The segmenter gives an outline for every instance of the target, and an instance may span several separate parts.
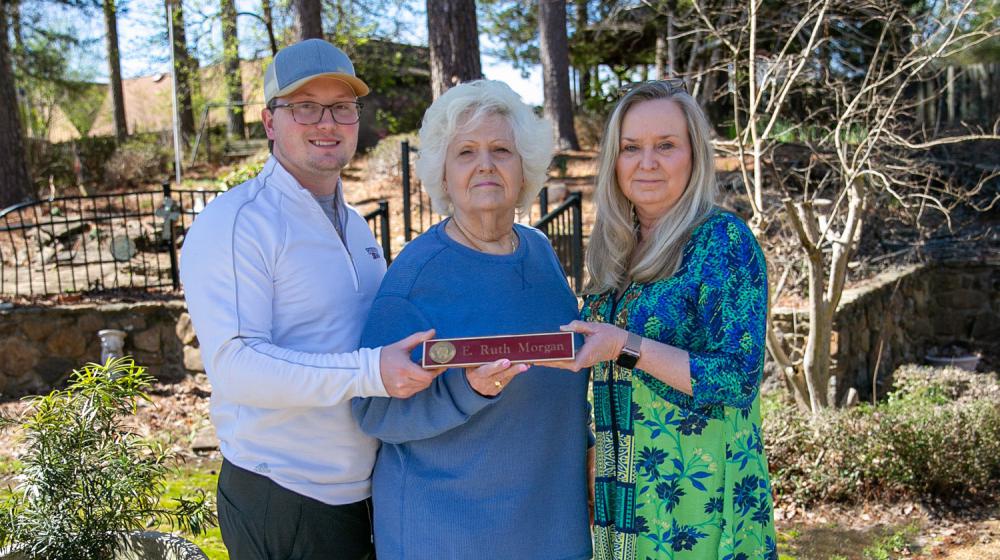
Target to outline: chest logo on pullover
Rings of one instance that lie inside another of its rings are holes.
[[[367,246],[366,251],[374,260],[377,260],[382,257],[379,251],[378,248],[374,247],[368,247]]]

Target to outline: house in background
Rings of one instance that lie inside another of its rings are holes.
[[[417,129],[424,111],[431,101],[429,50],[423,47],[373,40],[354,46],[352,55],[358,75],[372,87],[372,93],[362,99],[364,104],[358,148],[365,149],[375,145],[384,135]],[[172,75],[167,73],[122,80],[128,133],[169,132],[172,127]],[[196,101],[196,125],[199,131],[218,126],[224,126],[226,121],[226,96],[222,64],[217,64],[199,69],[200,101]],[[263,72],[270,61],[268,57],[241,62],[245,120],[249,135],[264,138],[259,124],[263,107]],[[69,142],[84,136],[58,103],[46,108],[45,127],[34,135],[53,143]],[[85,136],[114,136],[114,129],[111,94],[107,84],[94,84],[104,90],[104,97]]]

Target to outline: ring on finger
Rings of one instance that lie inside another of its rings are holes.
[[[503,383],[499,380],[495,380],[494,383],[497,389],[502,389],[503,385]]]

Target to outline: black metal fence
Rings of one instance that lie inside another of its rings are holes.
[[[425,231],[431,226],[440,221],[444,217],[433,211],[430,199],[419,183],[412,178],[410,158],[415,149],[410,146],[408,141],[402,141],[400,162],[402,182],[403,233],[404,241],[408,242],[415,236]],[[534,223],[548,213],[548,206],[549,194],[547,188],[543,188],[539,194],[538,203],[529,209],[526,215],[520,217],[529,223]]]
[[[583,287],[583,243],[582,220],[582,195],[578,192],[569,192],[564,200],[550,212],[549,207],[549,189],[545,186],[539,193],[537,205],[532,205],[527,216],[522,216],[534,227],[543,231],[549,238],[573,288],[578,294]],[[430,199],[420,186],[411,179],[410,154],[415,151],[406,140],[401,145],[402,206],[403,234],[406,243],[443,218],[432,210]]]
[[[408,242],[413,238],[414,234],[418,235],[434,224],[441,220],[442,216],[433,211],[430,199],[420,186],[411,180],[411,172],[410,155],[414,150],[407,141],[401,141],[401,157],[400,162],[402,178],[402,203],[403,231],[404,241]]]
[[[0,211],[0,297],[37,296],[75,292],[97,293],[121,289],[150,291],[179,289],[178,251],[185,233],[197,214],[222,191],[206,190],[174,190],[165,182],[161,191],[66,197],[20,204]],[[388,263],[391,259],[388,201],[381,201],[377,209],[364,216],[379,240]]]
[[[551,211],[547,213],[533,225],[547,235],[569,279],[574,292],[580,293],[583,287],[583,240],[582,217],[582,195],[578,192],[571,192],[564,201]]]
[[[378,208],[368,213],[364,216],[369,225],[374,235],[379,242],[387,265],[391,263],[392,259],[390,242],[391,236],[389,218],[389,201],[382,201],[378,202]]]

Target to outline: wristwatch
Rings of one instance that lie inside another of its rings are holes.
[[[629,332],[625,344],[616,360],[616,364],[623,368],[630,369],[634,369],[640,357],[640,353],[641,337],[635,333]]]

